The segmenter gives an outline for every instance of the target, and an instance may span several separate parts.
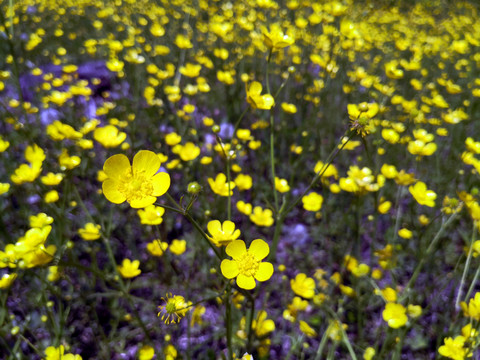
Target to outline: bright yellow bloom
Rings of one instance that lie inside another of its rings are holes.
[[[158,197],[164,194],[170,186],[170,176],[164,172],[157,173],[160,167],[160,158],[154,153],[147,150],[141,150],[135,155],[132,165],[126,156],[122,154],[115,155],[106,160],[103,170],[107,174],[108,178],[103,182],[102,187],[105,196],[111,203],[120,204],[126,201],[134,208],[143,208],[154,203]]]
[[[221,196],[225,196],[225,197],[233,195],[233,190],[236,186],[234,182],[232,181],[229,182],[230,186],[228,184],[226,180],[226,175],[222,173],[218,173],[215,179],[215,180],[212,178],[208,178],[208,182],[211,188],[214,193]],[[230,188],[230,193],[229,191]]]
[[[291,322],[295,322],[296,319],[299,311],[304,311],[307,309],[308,305],[308,301],[301,298],[297,296],[295,296],[290,304],[287,305],[287,309],[283,311],[283,318]]]
[[[317,336],[317,332],[304,321],[300,320],[302,321],[299,321],[299,325],[300,331],[306,335],[308,337],[315,337]]]
[[[162,301],[164,301],[164,305],[158,306],[159,310],[158,317],[162,316],[161,319],[163,321],[167,324],[173,323],[174,324],[179,322],[181,318],[185,316],[186,312],[190,309],[189,304],[185,300],[183,296],[177,295],[173,296],[171,293],[167,293],[165,298],[162,297]]]
[[[95,129],[94,134],[94,139],[106,148],[113,148],[119,146],[126,138],[126,132],[120,132],[116,126],[110,125],[106,125],[106,126]]]
[[[474,297],[475,298],[471,298],[468,304],[468,306],[466,302],[461,302],[460,304],[464,314],[464,316],[469,317],[475,320],[480,320],[480,292],[477,292]]]
[[[233,241],[238,239],[241,233],[240,229],[235,229],[235,224],[231,221],[228,220],[223,222],[223,224],[218,220],[213,220],[208,222],[207,227],[208,231],[210,234],[209,238],[216,246],[220,246],[227,245]]]
[[[304,209],[308,211],[312,211],[315,212],[320,210],[322,206],[323,202],[323,198],[320,194],[313,192],[309,193],[309,194],[302,197],[302,201]]]
[[[159,257],[163,255],[164,253],[168,248],[168,243],[162,241],[158,239],[157,239],[147,244],[147,250],[151,255]]]
[[[138,215],[142,224],[147,225],[158,225],[162,223],[163,222],[163,218],[162,217],[166,210],[162,207],[156,206],[152,204],[138,210]]]
[[[365,360],[372,360],[374,356],[376,353],[374,348],[373,347],[370,347],[366,348],[364,353],[363,358]]]
[[[3,274],[2,278],[0,280],[0,289],[4,289],[10,287],[17,277],[17,274],[15,273],[11,273],[13,274]]]
[[[82,228],[78,230],[78,234],[82,237],[82,239],[87,241],[91,241],[99,239],[101,235],[100,233],[101,227],[100,225],[89,222]]]
[[[243,174],[239,174],[234,180],[235,183],[239,191],[248,190],[252,187],[252,185],[253,181],[251,176]]]
[[[409,186],[409,191],[415,199],[420,205],[424,205],[430,207],[434,207],[435,205],[435,200],[437,196],[435,192],[431,190],[428,190],[426,184],[420,181],[413,186]]]
[[[46,203],[53,203],[59,200],[59,195],[58,191],[54,190],[51,190],[45,194],[44,199]]]
[[[46,175],[41,177],[40,179],[43,184],[49,186],[53,186],[57,185],[63,180],[64,176],[63,174],[59,173],[55,174],[55,173],[50,172]]]
[[[134,260],[133,262],[129,259],[124,259],[121,266],[117,266],[117,270],[119,271],[122,277],[127,278],[132,278],[137,276],[142,272],[139,268],[140,262],[139,260]]]
[[[11,176],[11,181],[15,184],[20,185],[28,182],[32,182],[40,175],[42,168],[42,162],[37,162],[29,165],[25,164],[21,164],[14,172]]]
[[[186,250],[186,240],[184,240],[174,239],[170,245],[169,248],[170,252],[171,252],[176,255],[180,255],[184,253]]]
[[[329,338],[334,341],[340,341],[343,337],[343,333],[342,329],[345,330],[348,328],[348,324],[344,324],[337,320],[331,320],[327,329],[327,333]]]
[[[383,318],[388,324],[388,326],[395,329],[403,326],[407,323],[408,319],[406,313],[406,309],[403,305],[395,303],[387,303],[383,312],[382,313]]]
[[[252,205],[249,203],[245,203],[245,202],[241,200],[237,202],[236,206],[239,211],[240,212],[248,216],[250,216],[252,212]]]
[[[315,291],[315,282],[313,278],[307,277],[307,274],[301,273],[296,275],[295,279],[290,279],[290,285],[293,292],[298,295],[306,299],[310,299],[314,297]]]
[[[259,206],[255,206],[253,210],[249,217],[252,222],[259,226],[263,226],[268,227],[272,226],[274,222],[273,213],[270,209],[263,209]]]
[[[471,357],[472,355],[468,349],[464,348],[465,343],[467,339],[463,336],[459,335],[454,339],[450,337],[444,339],[444,345],[440,346],[439,350],[439,354],[445,357],[455,360],[463,360],[467,357]]]
[[[290,189],[290,187],[287,180],[281,178],[275,177],[275,188],[278,192],[283,193],[285,193],[289,191]]]
[[[247,101],[253,109],[269,110],[276,104],[272,95],[268,94],[261,95],[262,87],[261,83],[254,81],[247,87],[246,91],[247,97]]]
[[[61,167],[62,170],[68,169],[70,170],[80,165],[82,159],[78,156],[71,156],[69,155],[67,150],[63,149],[61,154],[59,157],[59,163]]]
[[[8,183],[0,183],[0,195],[4,194],[8,192],[10,188],[10,184]]]
[[[146,345],[144,345],[139,349],[139,353],[138,354],[139,360],[150,360],[154,358],[155,352],[153,347]]]
[[[49,346],[45,351],[46,359],[44,360],[82,360],[81,356],[80,355],[70,354],[64,354],[65,349],[63,345],[60,345],[60,346],[56,348],[52,346]]]
[[[172,152],[178,154],[182,160],[183,161],[189,161],[193,160],[199,156],[200,154],[200,148],[195,145],[195,144],[191,142],[188,142],[183,146],[179,144],[173,147]]]
[[[44,150],[39,147],[39,146],[35,144],[31,146],[28,146],[25,150],[25,159],[31,164],[38,163],[42,163],[45,159],[46,158]]]
[[[222,273],[226,278],[231,279],[236,278],[238,287],[248,290],[254,289],[256,285],[255,280],[263,282],[269,279],[273,274],[273,266],[270,262],[261,262],[269,254],[269,247],[267,243],[260,239],[256,239],[251,244],[247,251],[244,240],[233,240],[226,248],[226,253],[234,259],[232,260],[226,259],[222,261],[221,266]]]
[[[284,33],[281,29],[280,25],[275,23],[270,26],[270,31],[264,27],[263,31],[263,37],[264,43],[269,49],[276,50],[284,48],[289,46],[294,43],[294,39],[290,36]]]

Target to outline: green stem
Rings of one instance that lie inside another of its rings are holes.
[[[232,311],[230,295],[231,295],[231,285],[229,281],[227,287],[227,288],[225,296],[226,312],[226,322],[227,338],[228,358],[229,360],[233,360],[232,339],[232,322],[231,313]]]
[[[322,355],[323,351],[328,339],[328,335],[327,331],[325,331],[320,342],[316,353],[315,360],[321,360]]]
[[[460,309],[460,299],[462,295],[462,291],[470,265],[473,251],[473,244],[475,239],[476,231],[476,223],[474,220],[473,225],[471,240],[469,250],[466,262],[459,287],[455,304],[455,309],[456,307],[457,311]]]
[[[226,170],[228,191],[227,204],[227,220],[231,220],[231,185],[230,180],[231,182],[230,165],[230,157],[226,157]]]
[[[403,293],[408,295],[408,291],[415,283],[415,282],[427,260],[433,251],[437,243],[445,230],[453,221],[457,217],[458,213],[453,213],[442,225],[432,241],[428,247],[425,253],[421,258],[419,263],[416,268],[411,278],[404,289]]]

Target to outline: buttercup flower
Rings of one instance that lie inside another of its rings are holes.
[[[276,104],[272,95],[268,94],[261,95],[262,87],[261,83],[254,81],[248,86],[246,91],[247,95],[247,101],[253,109],[269,110]]]
[[[117,269],[124,278],[132,278],[138,276],[141,272],[140,268],[139,270],[140,261],[138,260],[131,261],[130,259],[124,259],[121,266],[117,266]]]
[[[157,173],[160,167],[160,158],[154,153],[147,150],[141,150],[135,156],[131,166],[127,157],[122,154],[115,155],[106,160],[103,170],[108,177],[102,184],[103,193],[109,201],[116,204],[120,204],[126,201],[134,208],[143,208],[154,203],[158,197],[164,194],[170,186],[170,176],[164,172]]]
[[[273,266],[270,262],[261,262],[269,254],[269,247],[267,243],[260,239],[256,239],[251,244],[247,251],[244,240],[236,240],[231,242],[226,248],[226,253],[234,259],[232,260],[225,259],[221,262],[221,273],[228,279],[236,278],[237,284],[240,288],[248,290],[255,288],[256,284],[255,279],[262,282],[270,279],[273,273]]]
[[[413,186],[409,186],[409,191],[415,199],[420,205],[424,205],[430,207],[434,207],[435,205],[435,200],[437,196],[435,192],[431,190],[428,190],[426,184],[420,181]]]
[[[208,182],[213,192],[221,196],[225,196],[225,197],[233,195],[233,190],[236,186],[234,182],[230,180],[229,185],[226,180],[226,175],[222,173],[220,173],[216,176],[215,180],[212,178],[208,178]],[[230,187],[230,191],[229,193],[229,189]]]
[[[183,296],[177,295],[173,295],[169,292],[164,299],[162,296],[163,305],[158,306],[159,312],[157,315],[159,318],[161,315],[161,320],[167,324],[174,323],[172,324],[178,323],[181,318],[185,316],[186,312],[190,309],[189,304],[185,300]]]
[[[382,313],[383,318],[388,324],[388,326],[395,329],[404,326],[407,322],[408,318],[406,314],[406,309],[403,305],[395,303],[387,303],[383,312]]]
[[[303,273],[299,273],[301,274],[296,275],[295,279],[291,279],[290,282],[291,288],[294,293],[306,299],[312,299],[315,293],[315,282],[313,278],[307,277],[307,275]]]
[[[99,239],[101,235],[100,236],[100,232],[101,226],[100,225],[89,222],[82,228],[78,230],[79,235],[81,236],[83,240],[90,241]]]
[[[207,229],[211,236],[208,238],[217,246],[228,245],[231,241],[237,240],[241,233],[240,229],[235,229],[235,224],[231,221],[228,220],[223,222],[223,224],[218,220],[211,220],[207,225]]]
[[[264,43],[269,49],[276,50],[281,49],[289,46],[294,43],[294,39],[288,35],[283,32],[279,24],[272,24],[269,31],[265,28],[263,31],[263,35]]]

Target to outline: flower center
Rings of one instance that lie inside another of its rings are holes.
[[[240,273],[246,276],[254,276],[258,270],[259,266],[259,261],[256,259],[254,255],[247,252],[238,260],[237,261],[238,266],[239,270]]]
[[[118,190],[124,194],[128,202],[141,199],[147,196],[150,196],[153,192],[153,187],[152,183],[151,178],[146,178],[143,171],[137,172],[133,174],[131,170],[127,172],[127,173],[124,179],[121,183]]]

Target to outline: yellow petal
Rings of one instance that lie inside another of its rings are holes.
[[[251,276],[246,276],[242,274],[239,274],[237,278],[237,285],[241,288],[248,290],[255,288],[256,284],[255,279]]]
[[[231,221],[228,220],[223,222],[223,229],[224,233],[229,234],[233,234],[233,233],[235,230],[235,224]]]
[[[152,177],[152,184],[154,188],[152,195],[155,196],[160,196],[166,193],[170,186],[170,182],[171,182],[169,174],[165,172],[161,172]]]
[[[253,254],[257,260],[261,261],[262,260],[269,254],[269,247],[267,243],[263,240],[259,239],[255,239],[251,244],[249,248],[249,253]]]
[[[249,95],[260,95],[262,91],[262,86],[260,82],[255,81],[251,83],[248,90]]]
[[[212,237],[215,237],[218,232],[221,231],[221,224],[219,220],[213,220],[208,222],[207,227],[208,231]]]
[[[272,264],[268,262],[263,262],[259,264],[259,267],[255,275],[255,279],[259,281],[265,281],[271,278],[272,274],[273,276],[274,269]]]
[[[125,174],[130,168],[130,162],[126,156],[122,154],[117,154],[109,158],[105,161],[103,169],[109,178],[118,179],[122,178]]]
[[[222,261],[221,266],[221,271],[224,276],[229,279],[231,279],[237,276],[239,272],[238,266],[236,261],[227,259]]]
[[[132,208],[143,208],[153,204],[156,200],[157,198],[154,196],[145,196],[145,197],[138,199],[133,200],[130,202],[129,203]]]
[[[245,244],[246,243],[242,240],[235,240],[230,243],[226,248],[226,253],[234,259],[237,259],[247,252]]]
[[[161,163],[159,158],[154,152],[147,150],[140,150],[135,156],[133,160],[132,168],[134,173],[139,172],[146,172],[143,174],[147,177],[150,177],[156,174],[156,173],[160,167]]]
[[[118,190],[118,182],[112,179],[106,179],[102,184],[102,189],[105,196],[110,202],[117,204],[123,203],[126,199],[125,195]]]

